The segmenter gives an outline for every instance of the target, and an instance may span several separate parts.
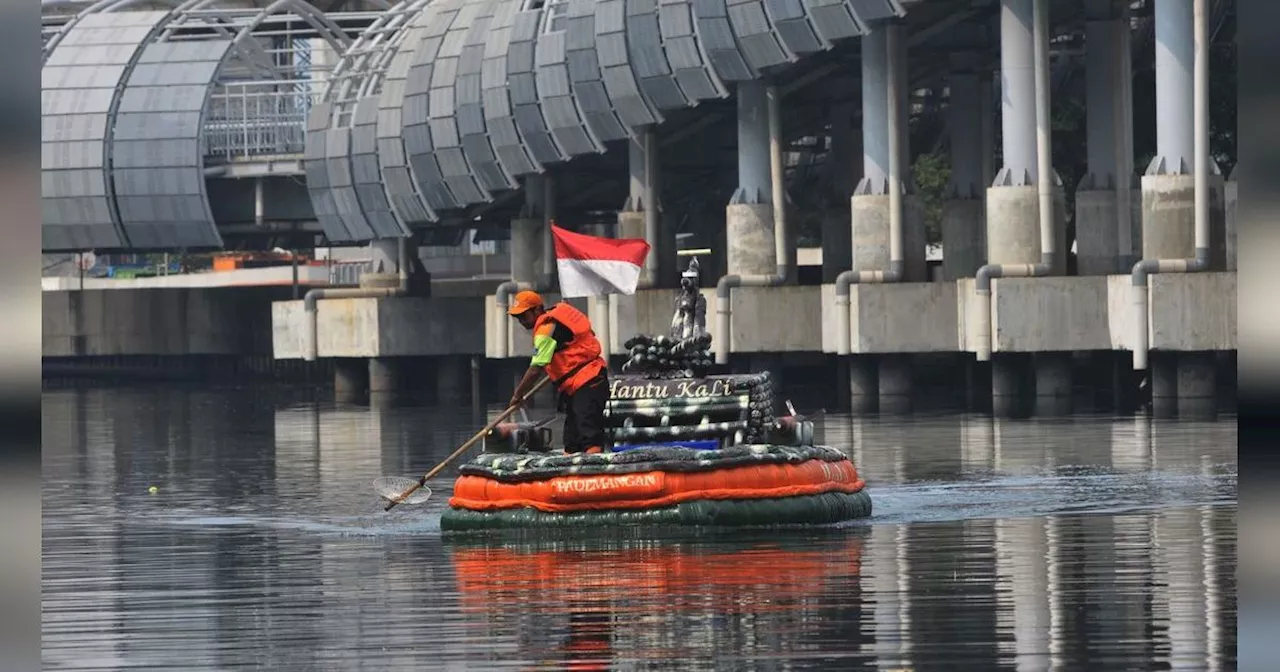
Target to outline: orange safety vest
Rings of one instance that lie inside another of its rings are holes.
[[[545,368],[547,374],[562,392],[571,395],[601,372],[606,366],[601,356],[602,348],[592,328],[588,317],[570,304],[561,301],[540,315],[535,322],[534,333],[550,319],[560,323],[572,333],[573,338],[569,343],[561,345]]]

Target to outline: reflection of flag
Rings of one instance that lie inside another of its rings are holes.
[[[642,267],[650,247],[643,239],[614,239],[598,237],[572,232],[553,225],[552,229],[562,298],[568,298],[614,294],[630,295],[635,293]]]

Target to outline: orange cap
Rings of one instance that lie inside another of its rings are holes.
[[[508,312],[512,316],[517,316],[533,308],[543,306],[543,300],[539,294],[533,291],[521,291],[516,294]]]

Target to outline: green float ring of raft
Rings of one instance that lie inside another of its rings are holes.
[[[623,510],[614,509],[552,513],[526,507],[491,511],[479,511],[451,507],[442,514],[441,527],[443,532],[456,533],[518,529],[550,529],[639,526],[666,527],[732,527],[829,525],[870,516],[872,511],[871,497],[864,490],[853,493],[832,492],[792,497],[736,500],[698,500],[660,508]]]

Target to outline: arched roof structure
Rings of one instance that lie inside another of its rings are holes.
[[[800,58],[866,32],[868,22],[904,14],[898,0],[404,0],[387,10],[354,41],[315,7],[300,0],[281,0],[261,9],[221,6],[218,0],[187,0],[166,11],[132,11],[142,0],[99,0],[66,22],[45,40],[43,80],[44,250],[220,247],[222,242],[207,199],[204,159],[213,144],[244,144],[266,153],[282,128],[301,136],[301,128],[273,120],[282,110],[305,119],[306,134],[288,147],[304,144],[303,163],[314,211],[326,236],[335,243],[399,237],[520,186],[523,178],[636,135],[641,127],[661,123],[676,110],[727,97],[734,83],[769,75]],[[342,55],[316,105],[297,63],[281,58],[271,45],[280,24],[300,19]]]
[[[137,0],[100,0],[68,20],[45,44],[42,78],[42,248],[46,251],[222,247],[205,188],[206,125],[213,116],[225,120],[236,103],[227,96],[215,102],[214,93],[229,82],[256,83],[272,94],[273,104],[309,107],[310,101],[292,91],[298,66],[272,46],[283,31],[274,29],[283,20],[303,20],[336,50],[345,51],[350,41],[344,32],[315,7],[300,0],[279,0],[264,8],[221,7],[218,0],[186,0],[167,10],[131,11]],[[243,135],[252,134],[248,97],[239,100]]]
[[[639,128],[664,121],[664,113],[728,96],[733,82],[756,79],[802,57],[866,32],[868,22],[904,14],[898,0],[420,0],[395,6],[384,23],[370,28],[337,69],[372,82],[356,100],[337,76],[325,102],[315,112],[308,137],[308,186],[327,237],[336,242],[408,235],[411,228],[439,221],[440,213],[492,202],[498,192],[518,188],[520,179],[582,155],[604,152],[605,143],[635,136]],[[365,126],[373,127],[377,143],[369,144]],[[365,116],[343,112],[347,108],[367,110]]]

